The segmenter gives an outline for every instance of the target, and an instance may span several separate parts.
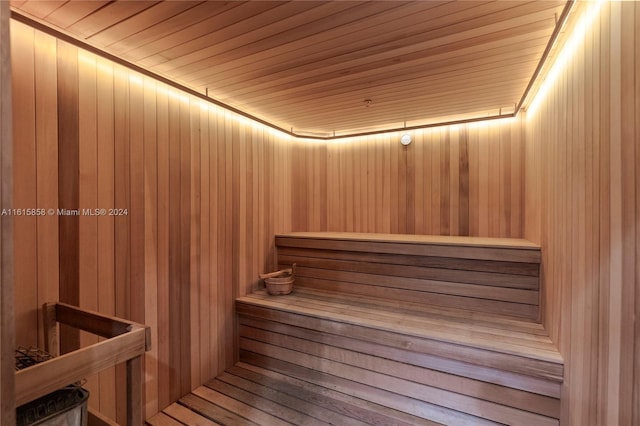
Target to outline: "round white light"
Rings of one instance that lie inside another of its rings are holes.
[[[412,141],[412,138],[410,134],[403,134],[400,140],[401,144],[405,146],[409,145]]]

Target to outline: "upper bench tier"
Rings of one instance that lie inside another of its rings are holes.
[[[285,267],[297,263],[297,286],[356,295],[474,311],[537,321],[539,314],[539,292],[540,248],[527,240],[515,239],[348,233],[305,233],[280,234],[276,236],[279,267]]]

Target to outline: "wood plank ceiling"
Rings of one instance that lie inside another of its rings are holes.
[[[148,70],[282,128],[301,134],[333,135],[418,125],[456,119],[512,113],[525,92],[565,6],[565,1],[372,1],[368,2],[336,1],[11,1],[13,11]]]

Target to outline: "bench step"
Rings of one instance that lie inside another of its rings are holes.
[[[288,374],[299,370],[299,379],[309,376],[344,380],[352,386],[360,387],[359,397],[382,404],[387,400],[390,408],[445,424],[481,424],[481,419],[490,423],[555,425],[558,421],[560,407],[559,400],[563,371],[562,359],[540,324],[463,310],[384,301],[375,298],[351,297],[338,293],[302,288],[297,288],[288,296],[271,296],[262,291],[237,299],[241,356],[241,361]],[[389,393],[398,397],[372,399],[377,394]]]
[[[539,311],[540,247],[525,240],[403,235],[336,233],[291,233],[276,236],[279,267],[284,268],[296,263],[296,279],[293,292],[285,296],[272,296],[261,290],[237,299],[240,359],[247,368],[261,368],[264,375],[277,375],[335,391],[431,422],[460,425],[513,424],[553,426],[558,424],[560,415],[560,394],[564,367],[562,358],[538,321]]]
[[[426,305],[452,307],[491,314],[537,321],[539,316],[539,292],[540,248],[526,240],[374,234],[316,233],[290,233],[276,236],[279,266],[284,269],[295,263],[297,267],[296,286],[338,292],[349,295],[368,296],[403,302],[416,302]]]
[[[300,326],[324,332],[353,333],[352,337],[376,342],[382,340],[388,345],[436,355],[447,355],[480,366],[497,367],[506,370],[542,378],[560,383],[563,375],[563,361],[553,344],[539,324],[488,316],[477,315],[469,317],[460,316],[464,311],[450,309],[447,313],[440,309],[433,310],[429,307],[401,305],[373,299],[346,299],[343,294],[306,289],[297,289],[285,297],[275,297],[261,291],[237,299],[237,311],[243,316]]]
[[[528,263],[541,263],[540,247],[524,239],[467,237],[399,234],[324,232],[294,232],[276,235],[276,246],[371,253],[380,253],[465,259]]]

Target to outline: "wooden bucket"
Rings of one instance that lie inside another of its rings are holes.
[[[295,281],[295,263],[291,268],[266,274],[259,274],[260,278],[264,279],[267,291],[270,295],[285,295],[291,293],[294,281]]]
[[[293,285],[295,279],[293,275],[278,277],[272,278],[268,278],[265,280],[267,292],[272,295],[283,295],[291,293]]]

